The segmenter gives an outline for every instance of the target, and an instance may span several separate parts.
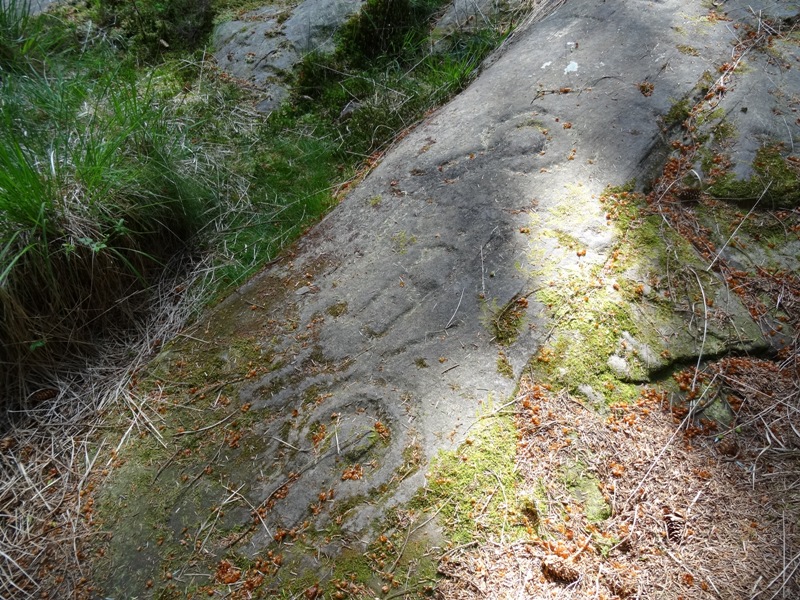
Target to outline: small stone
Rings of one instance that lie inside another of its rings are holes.
[[[613,355],[608,358],[607,364],[617,377],[626,378],[630,376],[630,371],[628,363],[623,357],[617,355]]]

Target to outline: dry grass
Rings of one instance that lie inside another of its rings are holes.
[[[615,406],[604,416],[584,407],[564,393],[553,393],[526,380],[517,398],[519,428],[518,467],[537,508],[525,512],[530,539],[512,544],[487,543],[445,555],[439,569],[447,577],[438,588],[441,598],[496,598],[796,598],[800,593],[800,533],[796,525],[800,517],[800,437],[797,432],[800,391],[795,367],[781,369],[773,362],[729,358],[709,366],[702,376],[723,384],[707,389],[729,395],[742,394],[733,431],[718,431],[706,420],[694,424],[694,415],[671,406],[666,394],[647,389],[636,404]],[[563,469],[578,462],[597,479],[613,514],[607,520],[588,522],[580,501],[564,482]],[[773,389],[753,393],[753,383],[761,381]]]
[[[85,597],[91,594],[90,575],[84,566],[88,537],[98,533],[91,529],[93,510],[91,495],[94,484],[92,474],[106,472],[111,464],[96,464],[96,457],[117,454],[98,433],[104,411],[113,404],[122,403],[130,410],[129,426],[119,445],[131,434],[146,429],[153,430],[153,424],[130,391],[137,372],[160,346],[184,324],[200,303],[194,295],[204,287],[195,283],[211,273],[204,265],[197,265],[190,276],[166,278],[161,282],[150,322],[141,325],[141,330],[105,342],[101,359],[90,364],[75,364],[73,372],[42,378],[40,390],[29,397],[25,407],[9,413],[0,433],[0,597],[9,599]]]

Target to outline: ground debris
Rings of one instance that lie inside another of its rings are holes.
[[[800,587],[794,568],[800,535],[790,526],[800,515],[795,491],[800,467],[796,454],[765,446],[764,439],[784,439],[760,429],[750,417],[767,414],[763,405],[739,406],[738,460],[732,460],[716,451],[714,440],[719,432],[692,426],[673,411],[666,393],[646,387],[636,403],[612,405],[606,415],[584,408],[564,392],[558,393],[524,379],[517,397],[518,452],[516,464],[523,477],[522,493],[536,498],[539,521],[529,524],[526,539],[504,544],[488,541],[449,554],[439,570],[446,577],[438,586],[442,599],[527,597],[548,598],[648,598],[767,598],[782,592],[796,598]],[[564,480],[565,467],[577,464],[598,480],[601,492],[613,509],[608,519],[591,522],[587,517],[583,500]],[[724,370],[732,377],[732,365],[720,360],[708,369]],[[753,361],[752,369],[766,369],[765,361]]]

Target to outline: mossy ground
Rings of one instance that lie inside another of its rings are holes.
[[[511,539],[525,531],[520,523],[517,496],[518,475],[514,469],[517,434],[510,411],[496,408],[487,403],[483,416],[470,429],[464,442],[456,451],[442,452],[433,461],[427,474],[427,484],[411,503],[411,507],[439,516],[438,522],[442,525],[449,540],[457,544],[486,539]]]
[[[539,234],[557,240],[559,250],[550,254],[557,258],[549,264],[540,257],[534,257],[534,275],[547,282],[535,294],[537,300],[546,308],[554,323],[551,335],[529,363],[529,371],[536,379],[582,395],[591,394],[593,403],[603,397],[605,402],[630,401],[638,395],[638,387],[629,381],[647,381],[649,370],[634,353],[628,358],[630,373],[624,380],[608,366],[608,358],[619,352],[623,334],[646,338],[645,343],[658,347],[659,343],[641,322],[643,313],[654,311],[654,299],[645,298],[650,271],[657,268],[664,253],[665,240],[657,219],[645,213],[644,195],[633,193],[634,181],[624,185],[606,189],[599,199],[583,199],[595,203],[580,210],[584,217],[604,210],[607,226],[614,230],[614,241],[605,257],[587,258],[586,246],[573,236],[562,232],[557,208],[543,223],[547,226]],[[572,205],[581,196],[571,193],[569,200]],[[567,269],[559,266],[565,259],[568,263]]]
[[[727,200],[738,201],[749,207],[754,205],[757,201],[761,203],[763,208],[776,209],[791,209],[797,207],[800,202],[800,165],[785,156],[786,150],[778,143],[758,149],[752,165],[753,174],[750,178],[742,180],[729,173],[722,173],[708,189],[710,195]]]

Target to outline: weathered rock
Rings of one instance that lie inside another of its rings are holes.
[[[312,51],[333,51],[333,35],[340,25],[360,10],[363,0],[306,0],[295,6],[288,2],[269,5],[247,13],[240,18],[219,25],[214,33],[215,58],[220,68],[238,78],[248,82],[263,90],[265,97],[257,107],[266,112],[278,107],[288,94],[287,76],[304,55]]]
[[[253,531],[248,510],[230,511],[208,551],[212,560],[226,552],[262,556],[278,530],[322,531],[334,521],[338,530],[315,555],[301,545],[283,546],[287,572],[327,574],[324,563],[346,551],[361,552],[388,508],[402,506],[425,482],[424,466],[438,451],[459,444],[485,402],[508,399],[516,383],[497,372],[499,322],[512,306],[518,312],[503,352],[517,377],[541,347],[557,337],[576,347],[588,341],[569,313],[602,292],[608,310],[625,306],[638,333],[618,331],[618,349],[585,356],[623,379],[642,381],[670,363],[728,351],[763,350],[767,342],[743,305],[688,247],[682,247],[683,287],[647,283],[650,273],[664,275],[674,263],[658,262],[675,235],[666,227],[653,236],[655,247],[628,258],[631,268],[613,276],[639,293],[633,301],[602,276],[627,233],[616,230],[599,199],[608,185],[621,185],[635,178],[646,183],[659,174],[670,151],[663,120],[678,99],[689,98],[706,71],[728,61],[737,30],[707,16],[707,8],[680,0],[612,2],[570,0],[545,19],[521,30],[471,87],[408,134],[381,163],[291,254],[250,282],[200,325],[202,342],[186,354],[217,347],[221,356],[233,337],[255,336],[268,373],[233,387],[237,402],[256,416],[254,429],[242,432],[239,449],[214,460],[219,480],[209,479],[191,505],[167,502],[165,515],[183,514],[180,527],[194,527],[234,489],[253,507],[269,506]],[[141,584],[160,568],[159,550],[149,546],[147,559],[126,556],[131,544],[146,541],[148,532],[128,532],[128,541],[112,542],[108,591]],[[224,26],[217,35],[250,39],[247,51],[264,57],[281,46],[263,33],[279,30],[277,11],[271,8],[258,12],[272,29],[246,24]],[[131,495],[131,508],[120,513],[118,531],[141,510],[134,496],[152,491],[117,485],[111,492]],[[607,392],[580,380],[574,387],[601,403]],[[255,71],[257,60],[243,76],[265,85],[276,71]],[[571,291],[570,301],[547,303],[547,290]],[[419,449],[419,470],[404,468],[406,452]],[[310,442],[323,423],[328,433],[318,449]],[[335,490],[316,512],[312,508],[326,490]],[[698,55],[680,50],[690,40]]]
[[[506,1],[492,0],[455,0],[447,6],[444,13],[437,20],[435,25],[434,38],[446,36],[458,31],[468,31],[487,26],[491,26],[498,14],[514,12],[523,3],[519,0]]]

